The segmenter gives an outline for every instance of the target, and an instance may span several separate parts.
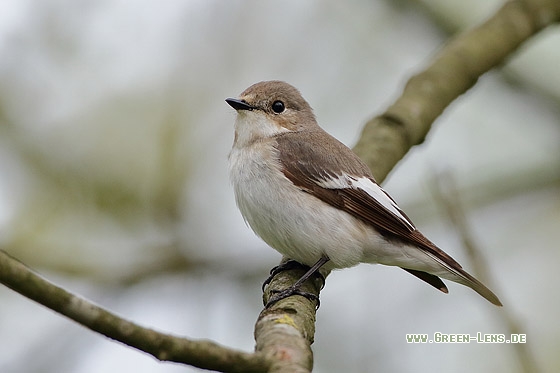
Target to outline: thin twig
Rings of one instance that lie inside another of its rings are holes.
[[[483,250],[475,238],[467,218],[456,183],[450,171],[438,173],[432,177],[432,188],[433,194],[438,204],[442,206],[449,220],[457,232],[467,255],[471,262],[474,274],[478,278],[484,283],[494,289],[497,287],[495,283],[483,254]],[[516,351],[515,355],[524,372],[529,373],[539,372],[537,361],[526,343],[512,343],[511,345]],[[500,322],[504,323],[510,334],[519,334],[524,333],[524,329],[520,322],[514,314],[514,310],[510,306],[500,309]]]

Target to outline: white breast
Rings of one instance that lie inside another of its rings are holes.
[[[372,228],[348,214],[331,206],[298,188],[282,174],[273,139],[258,140],[249,146],[241,148],[234,147],[229,157],[230,178],[233,185],[237,204],[245,220],[257,235],[269,245],[281,253],[306,265],[312,265],[322,256],[326,255],[331,259],[330,268],[340,268],[353,266],[364,260],[364,248],[388,244]]]

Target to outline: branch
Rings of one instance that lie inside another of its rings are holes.
[[[381,115],[370,120],[365,126],[354,150],[368,165],[380,183],[401,158],[415,145],[421,144],[430,129],[433,122],[450,103],[474,85],[480,76],[502,63],[527,40],[533,35],[549,25],[560,20],[560,0],[519,0],[508,2],[483,24],[454,38],[444,46],[425,70],[410,78],[400,98]]]
[[[291,296],[280,301],[269,308],[262,311],[255,326],[255,339],[257,343],[256,350],[263,353],[273,362],[270,372],[310,373],[313,366],[313,355],[310,347],[314,340],[315,326],[316,302],[300,296]],[[267,287],[263,299],[265,305],[272,291],[285,289],[294,283],[305,273],[305,269],[295,269],[278,273]],[[317,282],[307,281],[300,290],[319,296],[322,281]],[[321,272],[326,279],[328,273]],[[283,257],[283,261],[288,259]]]
[[[483,24],[453,39],[443,47],[424,71],[410,78],[400,98],[383,113],[367,122],[356,145],[353,150],[366,162],[376,177],[378,182],[382,182],[395,165],[402,159],[412,146],[421,144],[429,131],[433,122],[450,103],[473,86],[481,75],[504,62],[522,43],[547,26],[560,20],[560,0],[526,0],[508,2]],[[296,355],[301,363],[298,367],[305,366],[304,361],[312,361],[310,346],[313,340],[314,329],[305,323],[315,320],[315,309],[310,309],[307,299],[300,297],[289,297],[290,304],[279,302],[274,308],[276,317],[270,320],[268,328],[272,329],[278,320],[297,321],[288,328],[294,329],[292,347],[302,341],[302,336],[308,341],[308,345],[304,344]],[[259,343],[260,338],[266,339],[267,335],[259,333],[260,329],[267,320],[263,320],[263,311],[257,323],[255,335],[257,340],[257,347],[267,345],[264,341]],[[300,276],[294,270],[283,272],[281,276],[287,276],[284,288],[294,283]],[[279,369],[274,372],[287,372],[296,371],[292,369]],[[281,356],[282,347],[278,347],[277,356]],[[301,357],[309,354],[306,360]],[[299,312],[308,313],[306,317]]]
[[[35,301],[56,312],[61,314],[94,331],[154,356],[158,360],[175,362],[187,364],[200,368],[234,373],[251,372],[269,372],[270,362],[262,353],[246,353],[225,347],[211,341],[199,340],[195,341],[165,334],[139,326],[58,287],[32,272],[29,268],[0,249],[0,282],[24,296]]]

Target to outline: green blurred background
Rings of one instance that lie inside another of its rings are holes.
[[[138,1],[2,0],[0,12],[0,247],[62,286],[143,325],[192,338],[208,338],[249,352],[254,348],[253,325],[262,306],[260,286],[270,268],[278,263],[281,256],[257,239],[245,225],[236,208],[227,174],[227,155],[233,139],[234,112],[224,101],[259,80],[280,79],[297,86],[314,109],[321,126],[348,145],[354,144],[364,123],[389,105],[399,95],[408,77],[421,70],[446,39],[490,16],[503,2],[483,0],[363,1]],[[471,91],[454,102],[435,124],[425,143],[411,151],[390,176],[385,187],[423,232],[470,270],[473,266],[434,186],[451,184],[460,197],[471,233],[483,253],[492,275],[489,285],[504,302],[506,315],[464,287],[452,284],[447,297],[395,268],[364,265],[329,275],[318,315],[315,343],[315,372],[432,371],[472,372],[522,371],[517,350],[507,344],[406,344],[406,333],[507,333],[504,317],[512,317],[527,335],[527,349],[542,371],[555,372],[560,368],[558,272],[560,212],[560,31],[555,26],[532,38],[501,70],[485,75]],[[0,372],[186,372],[199,370],[162,362],[101,337],[0,286]]]

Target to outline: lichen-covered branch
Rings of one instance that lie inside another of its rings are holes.
[[[160,360],[189,364],[196,367],[224,372],[238,373],[249,372],[269,372],[270,361],[264,357],[264,353],[247,353],[228,348],[211,341],[203,340],[191,340],[158,332],[135,324],[112,313],[51,283],[34,273],[27,267],[4,252],[0,250],[0,282],[18,293],[43,305],[48,308],[65,316],[90,329],[127,345],[148,353]]]
[[[368,121],[354,150],[368,165],[379,182],[383,180],[396,164],[409,150],[412,146],[422,143],[433,122],[450,103],[473,86],[481,75],[504,62],[524,42],[544,28],[560,19],[560,0],[517,0],[508,2],[484,23],[451,39],[432,60],[426,69],[410,78],[401,96],[382,114]]]
[[[280,301],[269,308],[262,311],[258,318],[255,328],[256,351],[262,353],[272,361],[270,372],[278,373],[282,372],[303,373],[311,372],[313,365],[313,355],[310,347],[313,342],[315,330],[315,317],[317,303],[301,296],[291,296]],[[278,274],[267,287],[263,299],[266,304],[272,291],[285,289],[295,282],[305,273],[305,269],[293,269]],[[314,282],[309,280],[302,286],[301,290],[319,296],[322,280]],[[321,273],[326,277],[327,273]]]

